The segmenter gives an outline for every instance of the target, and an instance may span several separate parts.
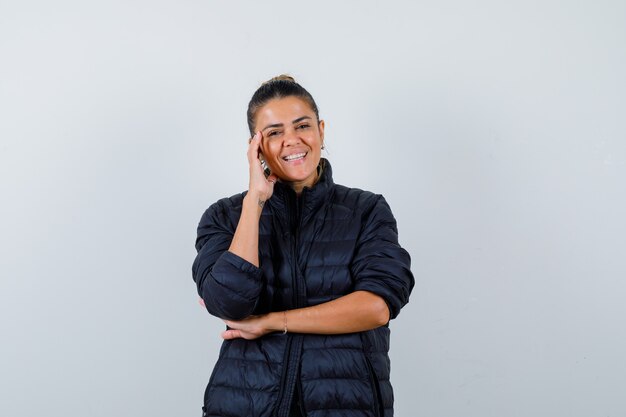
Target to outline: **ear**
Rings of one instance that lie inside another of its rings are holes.
[[[320,134],[321,141],[323,147],[324,137],[324,130],[325,124],[324,120],[320,120],[318,124],[318,126]]]

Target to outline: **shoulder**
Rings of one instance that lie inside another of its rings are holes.
[[[343,216],[350,216],[359,221],[364,228],[373,232],[382,227],[390,227],[392,231],[397,231],[396,221],[389,205],[383,195],[357,188],[352,188],[340,185],[335,185],[335,191],[333,194],[333,206],[343,206]]]
[[[241,210],[244,198],[248,191],[246,191],[239,193],[235,194],[229,197],[225,197],[218,200],[210,206],[207,210],[215,210],[219,209],[224,210]]]
[[[336,205],[342,205],[357,211],[364,213],[370,213],[376,206],[382,202],[386,203],[382,195],[370,191],[349,187],[343,185],[335,184],[334,189],[332,202]]]
[[[224,225],[231,223],[234,219],[235,225],[240,215],[244,198],[247,192],[242,192],[228,197],[221,198],[209,206],[204,212],[200,220],[199,227],[213,223],[218,223]]]

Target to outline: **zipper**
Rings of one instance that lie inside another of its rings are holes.
[[[284,369],[281,378],[280,394],[282,397],[278,400],[277,417],[289,417],[290,410],[293,399],[293,391],[289,388],[294,386],[293,382],[297,375],[298,358],[292,359],[292,353],[299,352],[302,344],[301,335],[287,334],[288,339],[286,344],[283,365]],[[299,266],[297,260],[297,244],[299,237],[299,228],[301,220],[301,206],[296,195],[293,191],[289,190],[286,197],[289,215],[288,223],[290,229],[292,269],[292,286],[293,290],[292,299],[292,308],[296,308],[300,307],[298,277],[297,273]]]
[[[294,256],[295,264],[294,273],[296,301],[295,307],[298,308],[304,307],[305,301],[304,299],[306,290],[304,280],[299,278],[301,277],[300,270],[300,266],[298,260],[299,258],[296,252],[298,243],[300,239],[300,231],[302,227],[303,217],[304,217],[302,211],[303,209],[308,188],[304,187],[302,192],[300,198],[296,198],[297,224],[295,229]]]
[[[308,188],[305,187],[303,190],[299,200],[295,200],[300,203],[297,204],[298,220],[298,224],[295,231],[295,239],[294,252],[296,251],[300,236],[300,231],[302,228],[304,214],[302,213]],[[301,273],[295,273],[296,286],[296,307],[300,308],[305,306],[306,285],[301,277]],[[306,417],[306,413],[304,405],[304,399],[302,393],[302,388],[299,369],[302,364],[298,363],[298,370],[296,373],[296,389],[298,394],[299,408],[302,417]],[[298,258],[297,256],[293,258],[296,259],[296,267],[294,272],[300,272],[300,267],[299,262],[297,262]]]

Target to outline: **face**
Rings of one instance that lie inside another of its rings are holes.
[[[263,136],[261,147],[262,156],[265,160],[271,172],[283,181],[290,183],[298,193],[305,187],[311,187],[317,179],[317,169],[321,156],[321,149],[324,137],[324,121],[317,122],[316,115],[307,102],[297,97],[290,96],[284,98],[271,100],[257,111],[255,122],[255,131],[261,131]]]

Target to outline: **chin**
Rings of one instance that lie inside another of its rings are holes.
[[[291,178],[290,181],[304,181],[309,178],[310,178],[315,175],[316,169],[312,169],[305,172],[299,171],[301,172],[297,172],[287,173],[289,178]]]

